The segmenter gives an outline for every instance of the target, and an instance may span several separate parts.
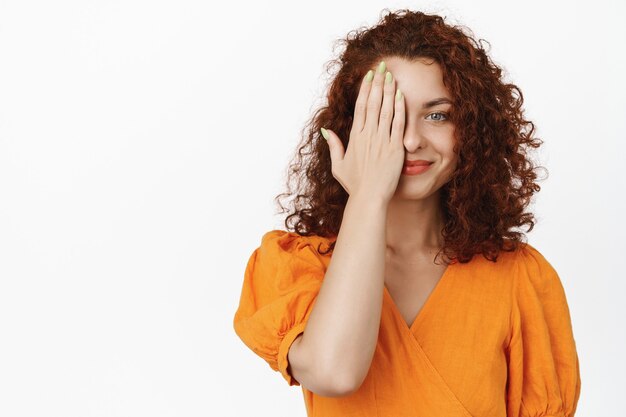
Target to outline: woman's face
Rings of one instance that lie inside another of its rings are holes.
[[[444,85],[442,72],[438,63],[426,59],[414,62],[410,62],[398,57],[385,57],[383,59],[394,78],[397,86],[404,93],[406,114],[404,136],[405,160],[425,160],[433,162],[427,170],[417,175],[402,174],[393,198],[410,199],[423,199],[437,192],[450,178],[456,167],[457,157],[453,151],[455,127],[448,118],[453,104],[445,102],[428,106],[431,101],[443,98],[453,101],[451,96]]]

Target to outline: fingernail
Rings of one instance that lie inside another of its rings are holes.
[[[392,79],[392,74],[389,72],[387,72],[386,75],[385,80],[387,84],[391,83]]]
[[[365,78],[367,82],[371,82],[374,76],[374,74],[373,70],[370,69],[366,75],[366,77]]]
[[[398,88],[396,94],[395,100],[396,98],[396,101],[400,101],[402,97],[402,94],[400,90]]]
[[[381,61],[378,67],[378,72],[382,74],[383,73],[385,72],[386,68],[386,63],[383,61]]]
[[[326,129],[322,127],[320,130],[321,130],[322,135],[324,138],[324,139],[328,140],[329,138],[329,137],[328,133]]]

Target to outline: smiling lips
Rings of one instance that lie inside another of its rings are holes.
[[[415,160],[411,161],[405,161],[404,165],[402,169],[402,175],[417,175],[422,173],[428,170],[432,164],[432,162],[424,160]]]
[[[409,167],[412,166],[426,166],[431,164],[432,163],[431,161],[423,160],[405,160],[404,165]]]

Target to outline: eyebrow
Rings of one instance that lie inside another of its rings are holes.
[[[443,97],[441,97],[427,102],[421,107],[424,109],[430,108],[440,104],[448,103],[449,104],[453,104],[452,101],[447,98]]]

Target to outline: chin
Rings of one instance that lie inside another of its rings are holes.
[[[437,193],[439,189],[433,189],[432,184],[426,184],[422,183],[420,184],[407,182],[403,184],[398,186],[394,195],[394,198],[402,200],[423,200],[428,198]]]
[[[422,200],[428,198],[432,193],[416,190],[413,191],[404,189],[398,189],[394,195],[394,199],[407,200]]]

